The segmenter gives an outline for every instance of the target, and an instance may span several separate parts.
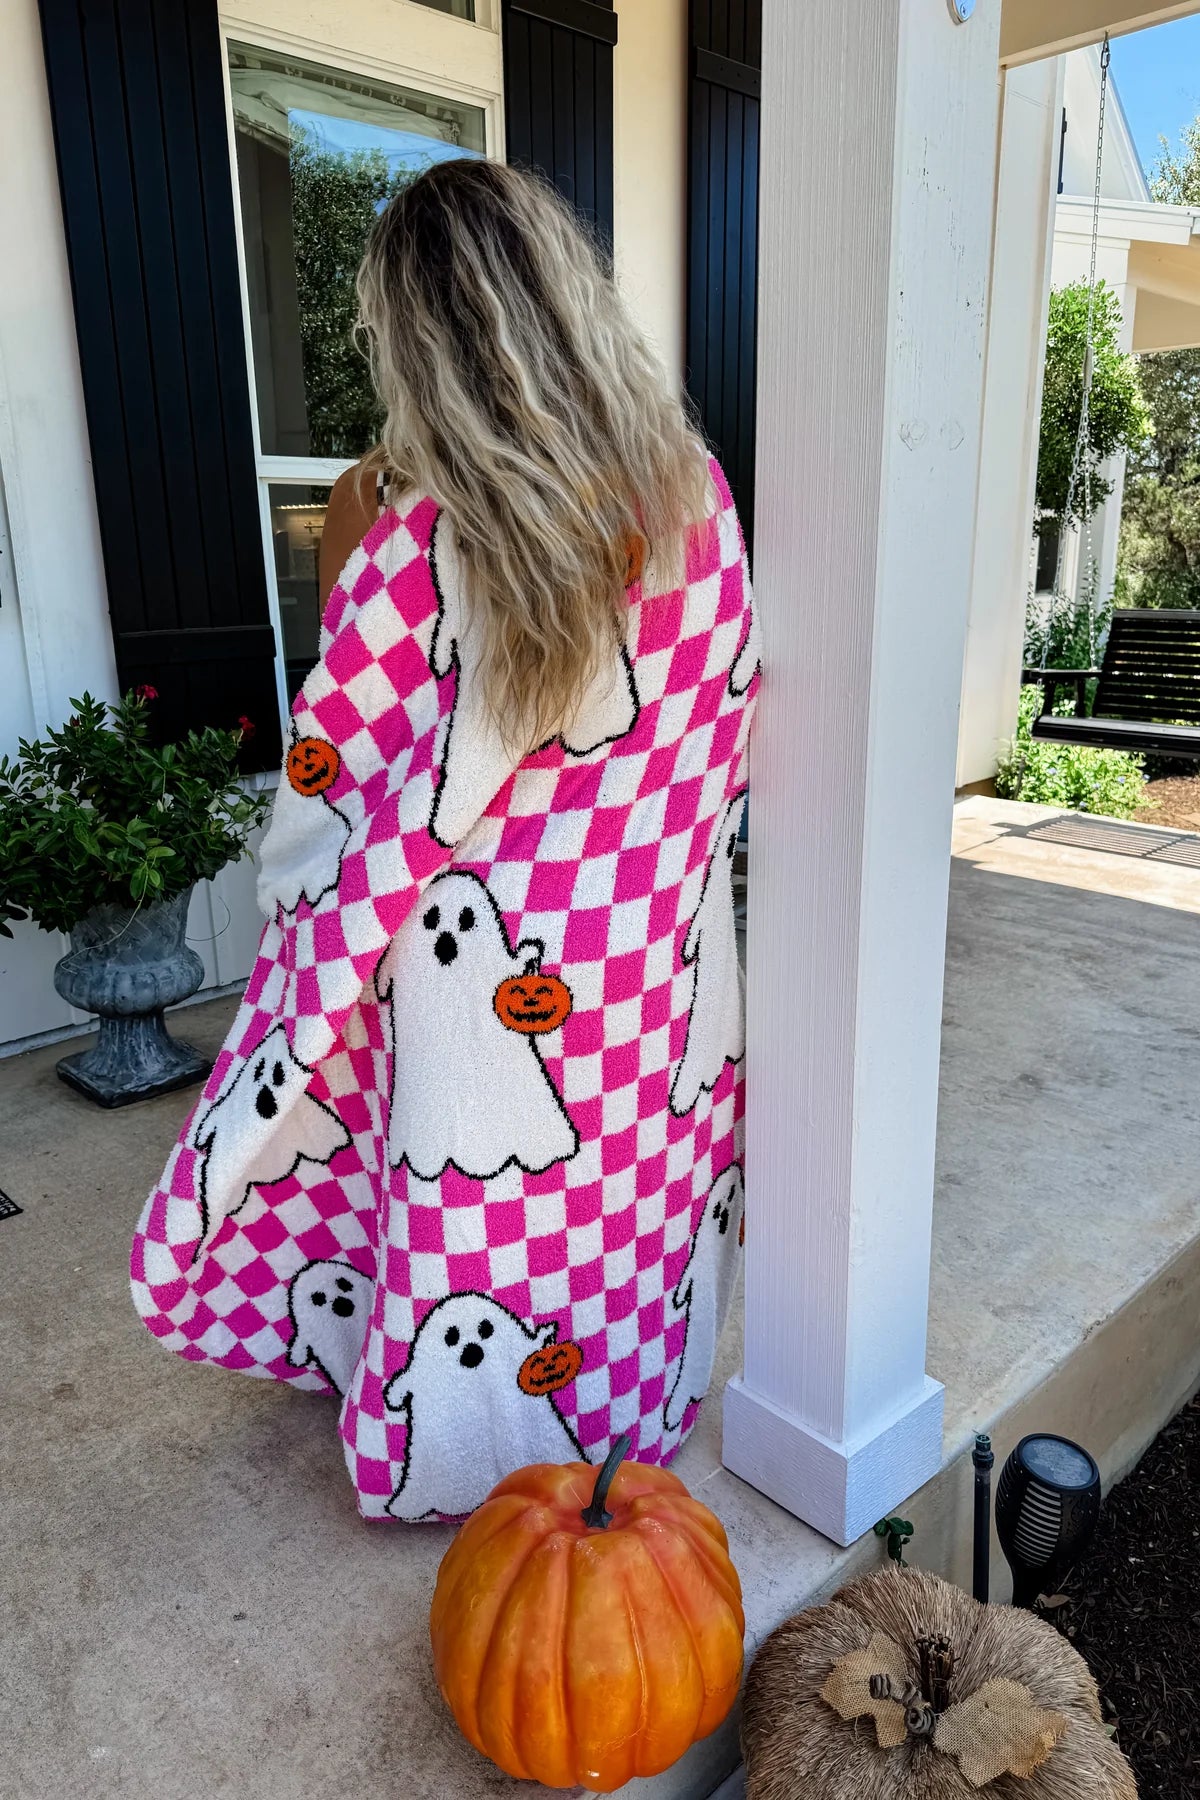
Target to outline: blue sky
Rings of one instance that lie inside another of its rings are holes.
[[[1111,68],[1141,161],[1149,179],[1158,157],[1160,133],[1176,145],[1180,128],[1200,113],[1200,14],[1112,40]]]

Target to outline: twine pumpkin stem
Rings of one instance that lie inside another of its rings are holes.
[[[613,1445],[598,1474],[591,1502],[580,1512],[585,1525],[591,1528],[606,1529],[610,1523],[613,1515],[605,1509],[610,1487],[619,1466],[631,1448],[631,1438],[629,1434],[623,1434]]]

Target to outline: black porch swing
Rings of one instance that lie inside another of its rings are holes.
[[[1068,488],[1061,524],[1054,585],[1048,604],[1041,666],[1024,667],[1022,682],[1041,686],[1041,708],[1030,729],[1033,738],[1165,756],[1200,759],[1200,610],[1119,609],[1113,612],[1100,666],[1069,669],[1049,667],[1053,629],[1062,592],[1062,574],[1067,533],[1074,521],[1075,500],[1082,470],[1086,548],[1090,554],[1090,458],[1085,454],[1094,363],[1094,301],[1109,53],[1107,34],[1101,54],[1101,81],[1082,401]],[[1054,709],[1061,688],[1074,688],[1074,716],[1056,716]],[[1095,593],[1088,599],[1089,664],[1096,664]],[[1087,688],[1092,680],[1097,683],[1091,711],[1087,711]]]

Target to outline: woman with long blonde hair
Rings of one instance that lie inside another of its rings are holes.
[[[363,1514],[406,1520],[463,1516],[504,1475],[529,1461],[600,1460],[623,1431],[647,1462],[672,1456],[706,1392],[741,1235],[744,1038],[731,883],[759,658],[742,538],[726,485],[625,309],[605,263],[560,199],[533,177],[481,160],[438,164],[406,186],[377,220],[359,273],[360,328],[386,418],[378,447],[334,486],[321,548],[322,656],[298,696],[258,891],[267,919],[257,964],[224,1051],[138,1227],[133,1260],[135,1302],[153,1333],[178,1351],[338,1396],[339,1427]]]

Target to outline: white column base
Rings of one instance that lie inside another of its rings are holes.
[[[775,1407],[769,1400],[747,1388],[741,1375],[730,1380],[724,1394],[722,1460],[727,1468],[834,1541],[846,1547],[899,1506],[938,1472],[942,1461],[943,1386],[929,1377],[916,1397],[869,1436],[836,1443]]]

